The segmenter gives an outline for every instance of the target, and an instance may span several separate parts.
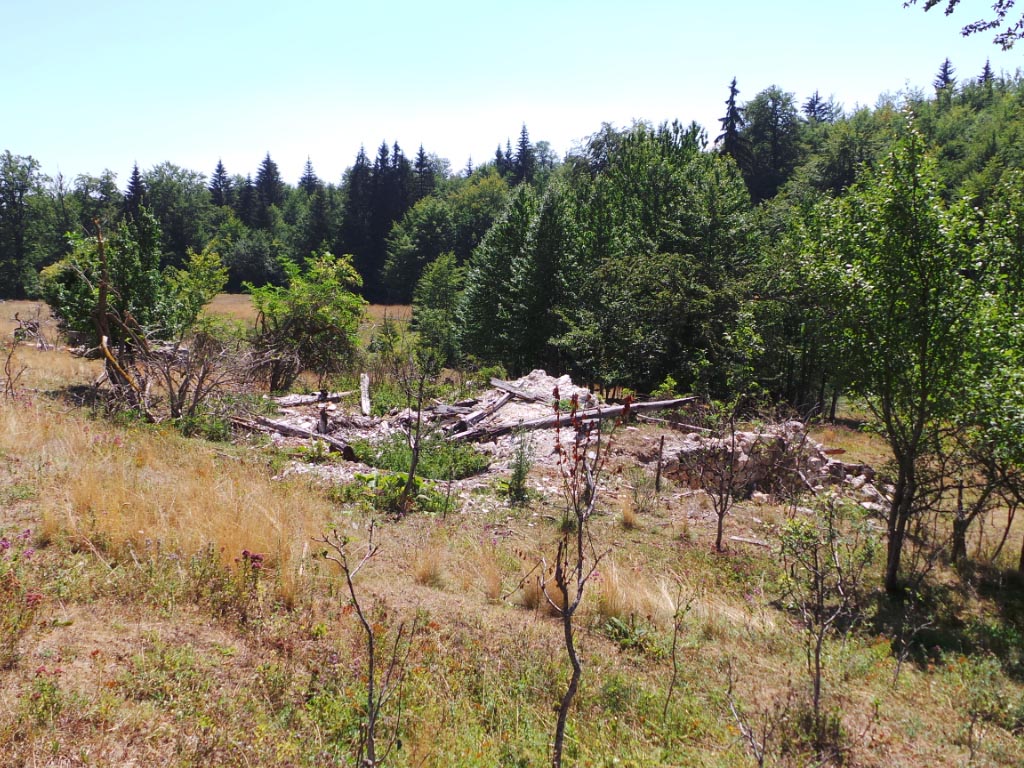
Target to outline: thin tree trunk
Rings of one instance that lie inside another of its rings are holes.
[[[911,515],[915,484],[913,476],[913,470],[902,463],[899,469],[899,474],[888,517],[888,532],[887,555],[884,584],[886,592],[893,593],[900,591],[899,570],[903,546],[906,535],[907,524]]]
[[[572,667],[572,673],[568,688],[563,696],[559,707],[552,756],[552,768],[561,768],[564,738],[568,712],[572,702],[577,692],[582,672],[582,668],[578,658],[574,643],[572,620],[573,612],[569,610],[567,588],[564,597],[567,609],[562,615],[565,643]]]

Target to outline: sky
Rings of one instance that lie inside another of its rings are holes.
[[[964,0],[953,17],[902,6],[902,0],[736,0],[729,2],[674,0],[521,0],[515,4],[479,0],[393,0],[387,4],[347,0],[32,0],[0,0],[4,31],[0,150],[34,157],[49,176],[114,171],[124,189],[134,163],[145,170],[165,161],[209,175],[220,159],[230,174],[254,174],[268,151],[289,183],[297,182],[308,156],[320,178],[337,184],[362,145],[372,158],[381,142],[398,143],[411,158],[419,147],[450,160],[453,170],[492,159],[497,145],[516,141],[524,123],[532,141],[546,140],[560,156],[608,123],[624,128],[636,120],[698,122],[715,138],[731,78],[737,77],[741,104],[772,84],[794,94],[801,105],[815,90],[846,107],[874,106],[881,95],[929,89],[942,61],[949,57],[959,80],[978,76],[988,58],[994,70],[1011,74],[1024,64],[1024,41],[1005,53],[985,34],[963,39],[958,30],[990,8],[991,0]]]

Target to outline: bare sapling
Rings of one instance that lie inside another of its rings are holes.
[[[707,413],[715,437],[706,441],[706,449],[682,457],[692,486],[706,494],[716,518],[715,552],[724,552],[724,524],[740,493],[745,479],[743,451],[737,430],[737,416],[738,402],[719,406],[711,405]]]
[[[338,565],[344,575],[349,596],[351,610],[355,613],[363,633],[366,652],[365,714],[357,749],[356,764],[365,768],[381,765],[398,742],[401,719],[401,692],[412,647],[411,638],[415,631],[415,626],[407,632],[405,624],[400,622],[389,651],[385,646],[383,655],[379,646],[381,638],[376,635],[357,593],[354,582],[356,575],[379,551],[379,546],[373,542],[374,525],[371,521],[368,538],[363,553],[356,562],[350,556],[350,540],[335,529],[314,540],[326,547],[322,554],[324,558]],[[384,706],[397,696],[398,714],[383,749],[378,749],[378,731]]]
[[[779,750],[778,742],[781,731],[789,719],[795,693],[791,684],[787,686],[785,694],[773,698],[769,703],[758,708],[752,712],[745,709],[738,701],[735,694],[735,673],[730,659],[726,666],[727,684],[726,697],[730,711],[745,745],[758,768],[763,768]]]
[[[568,712],[580,685],[582,666],[575,643],[574,619],[583,597],[585,588],[605,553],[598,553],[591,535],[590,526],[598,496],[600,480],[614,432],[603,440],[599,421],[580,418],[579,399],[574,393],[571,400],[569,419],[573,433],[570,446],[564,442],[561,428],[556,428],[556,450],[565,504],[562,529],[552,569],[553,577],[543,585],[544,597],[561,618],[565,646],[572,670],[570,681],[558,707],[556,728],[552,748],[552,768],[561,767]],[[557,386],[553,393],[556,416],[560,414],[560,395]],[[629,416],[629,400],[615,425],[619,425]]]
[[[669,708],[679,675],[679,662],[678,655],[680,636],[682,632],[684,619],[691,609],[696,599],[696,594],[691,594],[688,600],[683,601],[683,581],[676,579],[676,592],[672,602],[673,611],[672,622],[672,636],[670,648],[670,655],[672,670],[662,714],[663,721],[667,721]]]
[[[785,571],[781,586],[782,597],[787,607],[795,613],[803,629],[806,667],[811,690],[809,734],[819,760],[842,753],[844,747],[839,742],[839,722],[824,711],[825,647],[830,637],[847,637],[861,617],[864,582],[875,555],[877,544],[861,513],[840,496],[820,497],[815,517],[794,517],[785,523],[781,532],[781,554]]]
[[[4,395],[6,399],[13,399],[17,391],[18,381],[24,373],[27,367],[17,361],[15,356],[18,344],[15,340],[6,344],[4,350],[4,363],[3,367],[4,377]]]

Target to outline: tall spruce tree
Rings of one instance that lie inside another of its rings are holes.
[[[234,200],[233,187],[232,181],[228,174],[222,161],[219,159],[212,175],[208,186],[213,204],[218,207],[231,206]]]
[[[421,143],[417,152],[413,166],[413,176],[412,199],[409,204],[413,204],[433,193],[437,183],[434,166]]]
[[[239,183],[235,185],[234,206],[237,217],[246,227],[253,228],[257,226],[258,194],[250,174],[243,179],[239,179]]]
[[[140,208],[146,204],[146,188],[137,164],[135,163],[130,177],[128,186],[124,197],[123,210],[126,218],[135,218],[139,213]]]
[[[940,68],[933,83],[936,93],[936,97],[941,105],[948,105],[955,90],[956,85],[955,70],[948,56],[940,66]]]
[[[298,184],[299,188],[305,192],[307,196],[311,196],[317,191],[323,187],[323,183],[318,177],[315,172],[310,158],[307,157],[303,172]]]
[[[512,193],[505,211],[489,230],[473,253],[468,265],[459,316],[462,329],[462,346],[464,350],[488,362],[499,362],[517,373],[523,365],[519,349],[519,332],[531,319],[516,314],[516,298],[513,291],[513,277],[522,261],[529,258],[538,205],[536,194],[529,185],[520,185]]]
[[[726,114],[720,120],[722,133],[714,140],[720,154],[731,156],[741,170],[748,168],[750,164],[750,151],[748,142],[742,131],[746,124],[742,109],[738,104],[736,98],[740,92],[737,86],[737,80],[734,76],[730,84],[729,96],[726,102]]]
[[[270,208],[274,206],[281,207],[285,201],[286,188],[277,165],[272,159],[268,152],[259,167],[255,181],[256,199],[256,226],[265,229],[270,228],[272,222]]]
[[[522,126],[513,162],[512,173],[512,181],[513,185],[525,182],[529,184],[533,182],[536,169],[536,156],[534,148],[530,141],[525,122]]]

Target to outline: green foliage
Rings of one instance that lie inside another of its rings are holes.
[[[187,268],[168,268],[164,274],[167,285],[166,302],[170,305],[163,310],[175,335],[182,333],[193,326],[199,316],[201,309],[223,290],[228,278],[228,269],[224,265],[219,254],[214,248],[214,243],[210,243],[201,252],[187,251]]]
[[[434,348],[442,359],[444,365],[452,365],[458,360],[460,352],[457,311],[464,278],[464,270],[456,265],[454,254],[444,253],[425,268],[415,290],[413,300],[413,328],[419,333],[420,343]]]
[[[99,237],[72,236],[72,254],[42,271],[42,286],[45,299],[65,330],[81,334],[93,345],[99,345],[98,313],[103,282],[107,283],[107,313],[117,320],[107,326],[110,346],[136,343],[126,331],[132,328],[150,338],[171,338],[179,336],[195,324],[202,306],[223,288],[227,276],[219,256],[211,247],[190,255],[186,268],[159,269],[159,227],[145,209],[141,210],[130,222],[123,222],[101,247]]]
[[[140,327],[169,335],[170,318],[165,314],[169,306],[165,299],[168,289],[159,269],[160,255],[158,246],[159,230],[153,217],[143,210],[132,222],[121,224],[101,245],[99,237],[72,236],[72,251],[69,256],[44,270],[42,274],[43,294],[53,313],[60,321],[64,329],[85,335],[94,347],[99,344],[98,331],[95,320],[103,281],[109,286],[108,311],[125,323],[132,321]],[[119,326],[111,329],[110,342],[112,346],[125,340],[125,335]]]
[[[752,198],[756,203],[773,197],[792,174],[802,158],[802,123],[799,118],[794,96],[773,85],[756,95],[744,108],[746,123],[742,136],[749,149],[750,164],[742,169]]]
[[[439,480],[460,479],[477,474],[485,469],[489,463],[488,457],[464,443],[449,442],[441,435],[433,433],[423,435],[417,473],[427,478]],[[406,436],[400,433],[395,433],[377,445],[361,440],[352,441],[352,446],[360,460],[375,467],[393,472],[403,472],[408,470],[413,452]]]
[[[321,387],[329,375],[345,371],[354,361],[358,346],[357,331],[365,303],[353,290],[361,286],[361,280],[348,256],[337,257],[327,252],[312,260],[304,272],[293,262],[283,263],[289,280],[287,287],[247,285],[258,313],[257,331],[253,342],[262,355],[270,389],[276,391],[288,388],[303,369],[315,372]]]
[[[534,451],[532,439],[527,431],[521,431],[515,434],[515,446],[511,462],[510,475],[503,489],[504,494],[513,506],[525,504],[529,498],[529,490],[526,481],[533,463]]]
[[[191,646],[165,642],[155,634],[149,640],[146,649],[130,658],[130,667],[118,677],[118,684],[125,696],[142,701],[152,701],[166,705],[179,707],[203,696],[209,689],[211,682],[209,675],[202,668]]]
[[[602,628],[604,633],[623,650],[636,651],[649,656],[660,656],[662,652],[657,643],[655,630],[647,622],[640,620],[632,615],[626,620],[614,616],[607,619]]]
[[[922,482],[922,464],[948,420],[954,415],[973,384],[969,351],[977,341],[974,325],[982,282],[967,277],[978,267],[967,246],[977,235],[977,213],[965,205],[946,206],[936,178],[934,161],[926,151],[923,138],[910,120],[884,164],[870,173],[841,201],[822,203],[825,215],[818,246],[812,240],[808,256],[841,281],[835,297],[842,302],[843,364],[850,391],[864,398],[883,428],[897,463],[896,489],[889,513],[889,548],[886,575],[887,588],[896,589],[902,549],[909,523],[929,490]]]
[[[405,515],[413,508],[428,514],[444,515],[451,511],[452,503],[450,498],[437,490],[429,483],[417,477],[413,479],[413,484],[408,497],[403,499],[408,479],[408,473],[400,472],[375,472],[371,474],[356,474],[352,483],[340,487],[332,494],[339,502],[347,504],[354,503],[363,504],[370,509],[396,515]]]
[[[14,155],[6,149],[0,156],[0,298],[25,298],[29,287],[34,283],[33,276],[37,255],[34,251],[32,233],[34,221],[33,200],[41,192],[42,180],[39,163],[34,158]]]
[[[452,252],[456,241],[456,231],[450,204],[442,199],[431,196],[418,201],[392,229],[388,239],[388,256],[384,268],[384,276],[389,288],[389,298],[396,303],[408,303],[413,297],[415,288],[426,268],[444,254]]]
[[[21,697],[21,708],[25,715],[37,726],[53,725],[65,707],[66,698],[59,681],[63,671],[59,668],[51,670],[41,665],[36,671],[28,690]]]
[[[29,542],[32,533],[27,529],[16,534],[0,534],[0,601],[5,607],[0,616],[0,671],[13,666],[19,658],[18,648],[20,641],[32,624],[43,596],[32,588],[32,578],[34,549]]]

